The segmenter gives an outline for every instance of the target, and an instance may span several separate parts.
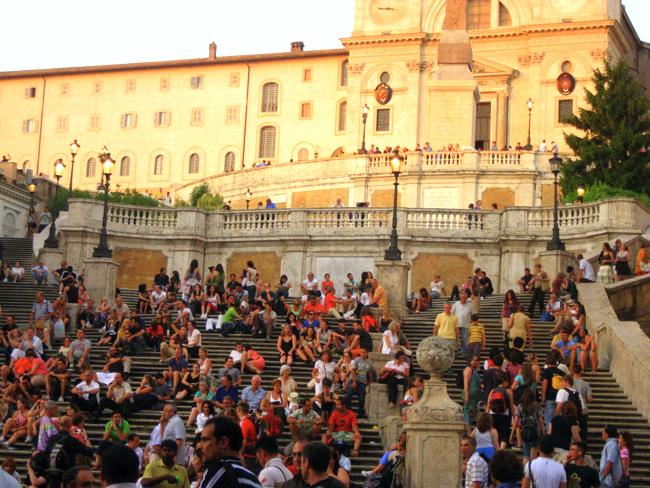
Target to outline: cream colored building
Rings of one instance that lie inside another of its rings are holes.
[[[532,99],[531,142],[536,149],[542,140],[559,142],[563,151],[563,116],[584,106],[583,89],[589,87],[591,72],[606,58],[626,57],[644,84],[650,87],[648,46],[640,41],[619,0],[468,0],[467,17],[474,62],[472,67],[476,109],[455,111],[455,85],[436,83],[438,42],[445,17],[445,0],[356,0],[354,30],[338,50],[306,51],[298,41],[285,53],[220,57],[214,44],[206,58],[129,64],[0,73],[0,153],[9,153],[18,165],[48,175],[59,157],[68,165],[62,183],[67,186],[71,171],[68,144],[76,138],[82,146],[74,164],[73,186],[93,190],[100,180],[99,149],[107,144],[118,163],[112,182],[121,189],[131,188],[186,197],[196,183],[206,181],[236,207],[244,206],[243,193],[251,187],[254,203],[269,196],[285,207],[329,206],[339,197],[347,205],[364,200],[375,206],[391,204],[391,177],[383,159],[334,157],[356,153],[363,140],[362,107],[367,104],[366,147],[405,146],[411,149],[429,142],[434,149],[457,143],[461,149],[439,161],[411,154],[401,189],[401,202],[407,205],[461,207],[481,197],[504,206],[549,203],[547,156],[526,152],[516,159],[507,154],[474,153],[466,149],[525,145],[528,131],[528,98]],[[558,91],[558,76],[568,72],[576,82],[571,93]],[[393,93],[388,103],[380,104],[375,97],[376,87],[384,81]],[[272,163],[270,167],[253,169],[262,160]]]

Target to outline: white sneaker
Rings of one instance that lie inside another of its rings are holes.
[[[207,319],[207,313],[205,313],[201,315],[200,318],[201,319]]]
[[[64,402],[64,398],[61,396],[60,396],[57,401],[60,402]]]
[[[33,439],[31,436],[27,436],[24,441],[24,442],[29,443],[30,443],[34,440]]]
[[[373,471],[361,471],[361,474],[362,476],[367,478],[372,472]]]

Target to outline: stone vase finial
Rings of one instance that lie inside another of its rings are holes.
[[[431,378],[425,382],[425,388],[422,398],[409,409],[408,416],[408,422],[438,422],[449,423],[462,422],[462,407],[451,399],[448,394],[446,382],[441,379],[441,374],[450,369],[454,361],[456,341],[446,339],[436,336],[431,336],[420,342],[416,354],[418,363],[426,372],[430,374]]]

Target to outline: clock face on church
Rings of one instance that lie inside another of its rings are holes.
[[[563,13],[571,13],[579,10],[586,2],[586,0],[552,0],[552,3],[555,9]]]
[[[374,23],[381,25],[383,25],[400,22],[406,13],[407,0],[370,0],[369,7],[370,16]]]

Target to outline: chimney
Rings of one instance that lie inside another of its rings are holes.
[[[291,43],[291,52],[302,52],[304,49],[304,43],[301,41],[295,41]]]
[[[209,60],[213,60],[212,61],[216,60],[217,45],[214,41],[210,43],[209,48]]]

